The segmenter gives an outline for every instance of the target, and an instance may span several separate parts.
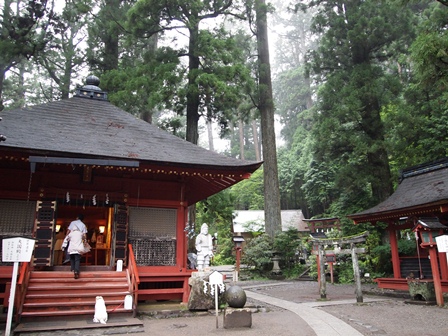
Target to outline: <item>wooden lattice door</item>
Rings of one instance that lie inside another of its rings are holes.
[[[36,241],[33,260],[34,266],[51,266],[53,239],[54,235],[53,233],[55,221],[56,207],[56,201],[38,201],[36,207],[36,215],[34,229],[34,233]]]
[[[128,207],[124,205],[119,205],[115,205],[113,239],[113,256],[114,264],[115,266],[118,260],[123,260],[123,265],[127,265],[128,234]]]

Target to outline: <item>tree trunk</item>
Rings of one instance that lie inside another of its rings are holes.
[[[279,190],[278,171],[277,162],[274,114],[270,65],[267,26],[267,8],[265,0],[255,0],[257,36],[258,60],[259,90],[259,107],[261,118],[261,125],[263,156],[264,162],[263,168],[264,174],[265,231],[269,236],[274,237],[276,233],[281,232],[280,194]]]
[[[8,72],[10,62],[2,57],[0,60],[0,110],[1,112],[4,108],[3,101],[3,90],[4,82],[6,75],[7,70]],[[3,6],[3,12],[1,13],[2,19],[3,17],[3,22],[9,22],[11,21],[10,12],[11,0],[5,0]],[[6,24],[3,24],[0,28],[0,32],[1,32],[0,36],[7,38],[9,34],[6,28]],[[4,52],[6,51],[2,51],[2,53]],[[5,45],[6,47],[6,42]]]
[[[372,96],[364,95],[362,101],[364,106],[364,110],[361,114],[361,124],[369,140],[368,146],[372,149],[367,154],[367,158],[370,174],[370,181],[372,188],[372,193],[377,203],[382,202],[393,193],[393,188],[388,156],[385,148],[384,125],[380,115],[381,107],[375,95]],[[374,73],[375,69],[366,60],[364,64],[356,66],[362,69],[359,73],[364,75],[363,79],[359,81],[359,87],[369,87],[368,78],[374,78],[374,75],[369,76],[369,73]]]
[[[104,67],[103,71],[118,69],[119,59],[119,37],[117,31],[117,27],[114,29],[108,28],[110,33],[105,36],[104,43]],[[104,9],[110,19],[110,21],[106,24],[113,25],[119,25],[115,21],[114,14],[120,10],[120,4],[121,0],[106,0]]]
[[[207,132],[208,136],[209,150],[214,151],[213,131],[212,127],[213,125],[213,124],[211,119],[207,119],[206,123],[207,125]]]
[[[256,120],[252,120],[252,124],[253,136],[254,146],[256,158],[256,161],[261,161],[260,147],[258,139],[258,130]]]
[[[240,119],[238,120],[239,128],[239,133],[240,155],[240,159],[243,160],[245,159],[244,150],[244,124],[242,120]]]
[[[77,31],[74,33],[75,25],[71,24],[70,33],[70,38],[66,42],[66,46],[63,47],[66,55],[64,67],[64,72],[61,79],[60,83],[61,97],[63,99],[68,99],[70,91],[70,85],[72,77],[73,67],[73,61],[75,53],[75,48],[73,40],[76,36]]]
[[[192,27],[190,28],[189,51],[188,81],[187,96],[187,117],[186,136],[186,140],[194,144],[198,144],[198,127],[199,115],[198,111],[200,102],[198,84],[196,83],[197,75],[200,63],[199,58],[196,51],[197,47],[199,31],[198,24],[192,24]]]
[[[3,111],[4,107],[3,102],[3,82],[4,84],[5,74],[7,72],[2,69],[0,69],[0,112]]]
[[[19,102],[20,100],[20,105],[17,107],[23,108],[25,105],[25,66],[22,61],[17,65],[19,72],[19,79],[18,77],[19,84],[17,88],[17,95]]]

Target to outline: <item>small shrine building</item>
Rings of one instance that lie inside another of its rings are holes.
[[[355,224],[369,222],[375,225],[380,222],[387,224],[388,239],[391,249],[391,255],[393,270],[393,278],[379,278],[375,280],[380,288],[385,288],[403,290],[408,290],[408,279],[413,276],[422,279],[432,279],[436,281],[440,280],[441,289],[444,293],[448,293],[448,270],[446,253],[437,251],[437,246],[435,242],[435,237],[448,234],[448,157],[440,160],[419,165],[405,169],[401,172],[399,183],[395,191],[389,198],[377,205],[364,211],[348,216]],[[415,256],[411,257],[400,256],[398,249],[398,234],[405,229],[411,229],[415,235],[410,239],[417,239],[417,248]]]
[[[36,244],[30,268],[51,271],[58,266],[55,247],[56,233],[65,230],[80,212],[84,216],[93,250],[82,261],[85,267],[114,269],[119,261],[127,268],[131,257],[135,261],[140,277],[140,288],[153,288],[152,297],[159,300],[178,298],[184,302],[188,300],[188,279],[191,273],[187,264],[188,207],[249,177],[262,163],[234,159],[200,147],[168,133],[111,104],[106,93],[99,88],[99,79],[89,75],[86,85],[77,89],[75,95],[71,98],[39,105],[1,112],[0,133],[3,137],[0,143],[0,234],[1,238],[18,236],[36,239]],[[0,263],[0,292],[5,293],[6,282],[10,281],[12,265]],[[175,291],[171,280],[176,280]]]

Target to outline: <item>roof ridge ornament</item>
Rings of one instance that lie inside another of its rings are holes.
[[[75,92],[75,97],[89,98],[91,99],[108,101],[107,96],[107,92],[102,91],[99,87],[100,82],[99,78],[93,75],[89,75],[86,79],[86,85],[77,88]]]
[[[425,163],[404,169],[400,171],[399,182],[400,183],[401,183],[403,179],[409,177],[417,175],[423,174],[440,169],[443,169],[448,167],[448,157],[447,157],[434,161]]]

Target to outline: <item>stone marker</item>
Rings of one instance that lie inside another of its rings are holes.
[[[225,293],[225,297],[226,301],[229,306],[225,309],[224,314],[224,329],[239,328],[251,328],[252,324],[252,311],[247,308],[243,308],[246,302],[247,298],[245,291],[241,287],[237,286],[230,286]]]
[[[215,308],[215,302],[214,295],[211,295],[212,287],[209,283],[209,278],[212,273],[208,272],[193,272],[189,280],[189,284],[191,288],[190,294],[188,302],[188,309],[192,311],[204,311],[211,310]],[[219,302],[223,302],[224,299],[223,296],[225,292],[219,288]],[[206,287],[207,291],[203,291]]]
[[[243,308],[247,300],[246,294],[244,290],[241,287],[237,286],[231,286],[226,290],[225,294],[225,298],[227,303],[230,307],[237,308]]]
[[[240,328],[251,328],[252,324],[252,311],[248,308],[237,308],[227,307],[224,312],[224,322],[223,324],[225,329]]]

